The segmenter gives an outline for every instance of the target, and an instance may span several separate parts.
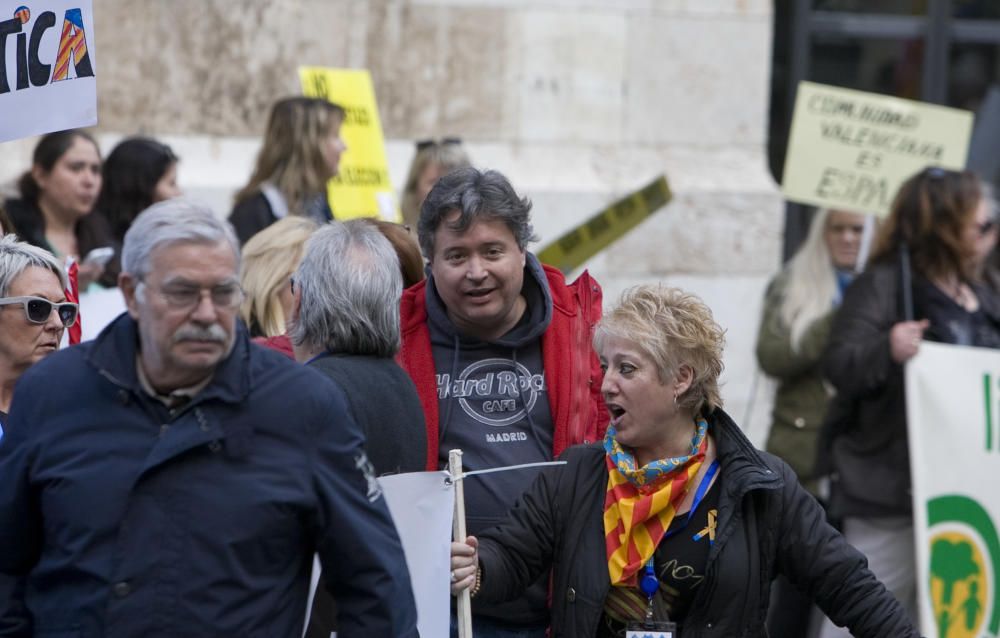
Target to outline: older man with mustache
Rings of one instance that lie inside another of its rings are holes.
[[[233,229],[207,209],[185,200],[168,200],[142,212],[126,235],[119,282],[128,310],[91,342],[53,355],[23,375],[0,454],[0,635],[201,636],[294,636],[302,633],[312,556],[318,553],[326,575],[325,584],[338,599],[339,636],[416,636],[416,613],[401,545],[363,449],[363,435],[348,410],[341,388],[314,371],[252,344],[237,319],[239,248]]]

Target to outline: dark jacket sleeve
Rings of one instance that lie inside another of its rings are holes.
[[[25,418],[18,407],[31,404],[23,396],[10,414],[0,446],[0,508],[0,637],[29,637],[33,635],[31,618],[24,605],[24,591],[26,576],[38,561],[42,534],[41,514],[37,503],[33,497],[30,482],[30,471],[32,460],[31,444],[26,435]]]
[[[833,315],[832,311],[812,322],[803,335],[797,350],[792,347],[791,330],[780,317],[780,310],[783,303],[787,278],[780,276],[769,285],[765,298],[763,314],[758,333],[756,353],[759,364],[765,373],[779,379],[796,378],[818,365],[827,342]]]
[[[236,204],[228,219],[233,226],[241,245],[245,244],[253,235],[274,223],[276,219],[265,197],[260,192]]]
[[[900,638],[919,637],[919,633],[910,620],[906,611],[868,568],[866,558],[827,523],[825,513],[816,500],[801,487],[790,467],[781,462],[784,485],[782,495],[782,514],[777,538],[781,539],[777,546],[777,568],[812,599],[835,624],[847,627],[857,638]]]
[[[900,367],[892,360],[889,342],[889,331],[896,321],[896,287],[893,281],[894,271],[885,265],[862,274],[848,289],[844,301],[834,320],[823,364],[824,374],[842,396],[860,397],[878,393],[886,384],[891,373]]]
[[[388,638],[417,638],[416,607],[402,546],[371,466],[363,452],[363,436],[359,427],[350,416],[341,392],[331,381],[329,402],[322,414],[329,415],[316,425],[312,438],[311,474],[318,504],[316,520],[317,549],[324,573],[324,583],[337,602],[338,636],[384,636]]]
[[[480,534],[479,559],[482,572],[480,593],[476,597],[493,602],[501,602],[515,598],[536,581],[551,567],[561,520],[559,508],[556,499],[561,477],[569,475],[570,471],[564,466],[553,466],[542,471],[528,490],[520,497],[504,522]],[[560,460],[566,460],[571,451],[561,455]]]

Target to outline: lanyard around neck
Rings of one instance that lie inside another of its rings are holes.
[[[681,524],[675,528],[669,530],[664,534],[663,539],[673,536],[686,528],[696,510],[702,501],[719,469],[719,463],[716,458],[711,464],[699,484],[689,511]],[[655,551],[650,557],[645,566],[644,575],[640,578],[639,587],[651,602],[659,587],[659,579],[656,574],[654,566]]]

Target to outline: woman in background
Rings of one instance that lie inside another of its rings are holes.
[[[830,514],[841,521],[846,539],[866,555],[870,568],[916,618],[915,552],[903,365],[918,353],[922,340],[961,345],[1000,348],[1000,297],[981,281],[981,268],[998,237],[993,203],[975,173],[930,167],[902,184],[878,236],[869,268],[852,284],[833,323],[822,370],[837,390],[824,436],[830,439],[828,455],[832,464]],[[901,285],[901,256],[905,251],[911,265],[910,294],[905,294]],[[847,635],[827,623],[820,634],[824,638]],[[850,417],[833,422],[834,413]]]
[[[425,279],[425,268],[418,242],[405,226],[387,221],[375,219],[369,219],[368,221],[376,227],[391,243],[399,259],[404,289],[409,287]]]
[[[755,353],[763,371],[778,381],[766,450],[788,462],[806,489],[821,501],[826,497],[820,493],[817,450],[820,429],[826,413],[830,392],[821,372],[821,357],[826,347],[834,313],[842,301],[844,292],[857,273],[865,216],[847,211],[822,209],[814,217],[806,240],[782,271],[768,285]],[[773,638],[800,638],[807,635],[812,604],[783,577],[778,577],[772,595],[772,612],[769,619],[769,631]]]
[[[446,137],[439,142],[435,140],[424,140],[416,142],[416,153],[411,163],[408,175],[403,190],[401,206],[404,224],[410,229],[416,229],[419,218],[421,206],[428,193],[440,177],[458,168],[469,166],[470,161],[458,138]]]
[[[286,322],[291,316],[293,296],[291,289],[291,277],[301,260],[306,241],[320,226],[311,219],[296,216],[280,220],[251,238],[242,249],[240,281],[245,296],[239,313],[250,332],[251,337],[274,338],[280,337],[286,333]],[[290,342],[286,354],[291,355]]]
[[[779,275],[768,286],[756,347],[757,358],[763,371],[778,380],[772,423],[766,449],[789,463],[807,490],[817,496],[816,451],[819,429],[823,421],[829,396],[820,371],[821,356],[826,346],[835,309],[841,304],[844,292],[855,276],[864,226],[864,216],[847,211],[823,209],[815,216],[806,240]]]
[[[235,206],[229,217],[242,245],[246,243],[253,235],[277,221],[290,215],[306,217],[323,224],[334,217],[327,201],[327,182],[338,174],[340,158],[346,147],[340,137],[340,128],[344,118],[344,109],[326,100],[300,96],[281,99],[272,107],[263,142],[250,181],[235,195]]]
[[[107,266],[105,279],[110,279],[110,285],[115,285],[120,267],[120,251],[125,233],[137,215],[154,203],[182,195],[177,183],[177,164],[179,160],[170,147],[153,139],[141,137],[130,137],[120,142],[106,158],[103,168],[103,184],[97,201],[96,212],[106,219],[114,240],[115,254]]]
[[[104,264],[83,260],[92,249],[111,246],[113,239],[106,222],[101,216],[92,214],[102,184],[101,157],[96,141],[87,133],[79,130],[68,130],[48,134],[42,137],[34,149],[31,169],[23,174],[18,183],[20,199],[7,200],[5,207],[17,233],[23,240],[47,250],[63,262],[71,258],[79,263],[78,283],[81,292],[104,274]],[[109,279],[103,279],[101,283],[114,285]]]

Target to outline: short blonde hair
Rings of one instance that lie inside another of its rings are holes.
[[[279,299],[280,290],[288,281],[301,261],[306,241],[319,227],[317,223],[309,218],[290,216],[277,221],[252,237],[243,247],[240,281],[245,294],[240,313],[243,320],[250,329],[252,336],[277,336],[286,333],[286,318]]]
[[[676,398],[678,405],[696,413],[708,413],[722,405],[718,382],[723,366],[722,358],[725,341],[725,331],[715,321],[709,308],[696,296],[678,289],[659,285],[639,285],[626,290],[622,295],[617,306],[605,314],[595,330],[594,347],[599,352],[607,337],[615,337],[631,341],[655,362],[661,381],[667,382],[673,378],[682,365],[687,365],[693,370],[694,377],[688,390]]]

